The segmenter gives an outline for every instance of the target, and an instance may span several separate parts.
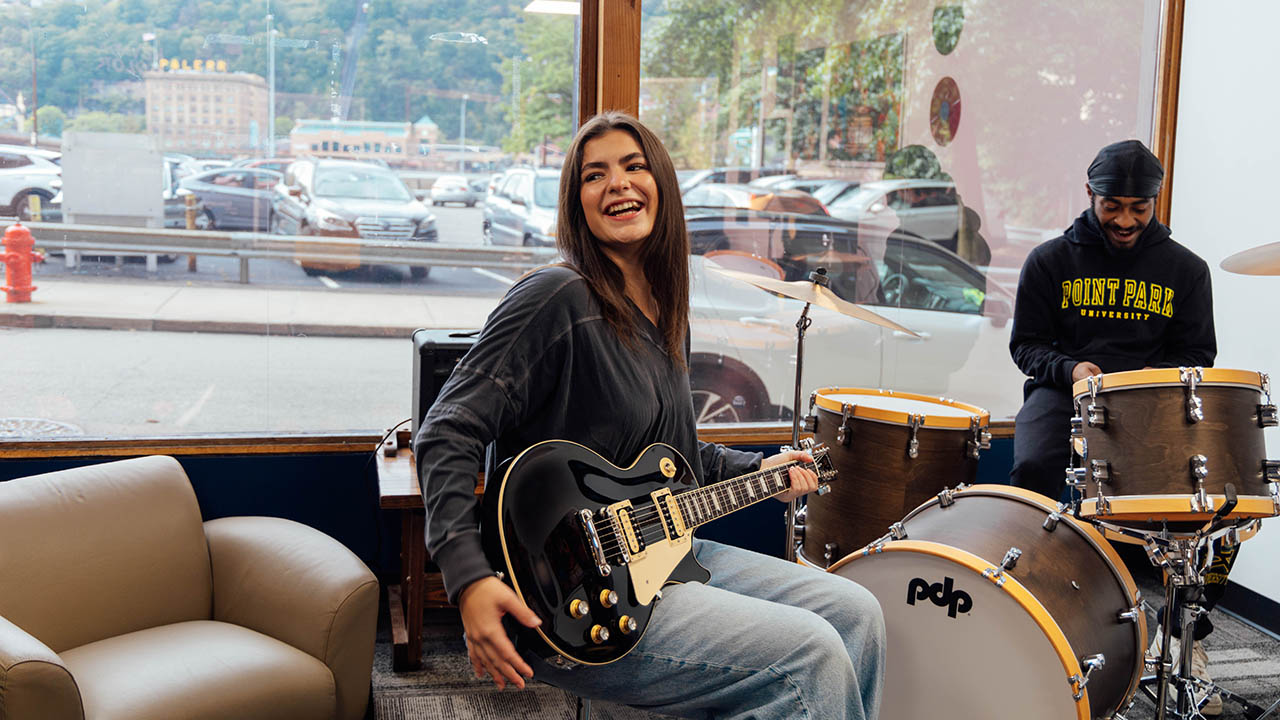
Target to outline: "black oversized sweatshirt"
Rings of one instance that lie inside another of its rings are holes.
[[[566,266],[548,266],[518,280],[489,317],[477,341],[456,367],[423,421],[413,442],[426,512],[426,548],[441,569],[448,598],[455,604],[467,584],[494,573],[483,553],[479,524],[479,504],[473,490],[482,465],[490,478],[499,463],[548,438],[568,440],[587,446],[620,467],[629,466],[650,443],[665,442],[678,450],[691,464],[700,484],[708,484],[757,470],[763,456],[698,441],[688,374],[668,357],[661,334],[633,304],[632,309],[639,336],[628,346],[604,319],[600,306],[582,276]]]
[[[1107,241],[1092,209],[1081,214],[1064,234],[1034,249],[1024,263],[1018,288],[1010,346],[1015,364],[1029,377],[1024,393],[1043,386],[1070,390],[1073,365],[1082,361],[1092,361],[1106,373],[1153,367],[1212,366],[1216,352],[1209,267],[1200,257],[1170,238],[1170,228],[1152,220],[1131,250],[1118,250]]]

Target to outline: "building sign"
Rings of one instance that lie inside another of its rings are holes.
[[[227,72],[227,64],[226,60],[198,59],[193,60],[160,58],[158,66],[161,71],[168,71],[189,70],[211,72]]]

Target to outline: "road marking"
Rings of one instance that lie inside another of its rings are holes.
[[[184,427],[198,414],[213,393],[215,385],[210,385],[192,407],[187,410],[176,422],[176,427]]]
[[[478,268],[472,268],[476,273],[507,285],[511,285],[515,282],[514,280],[501,274],[490,271],[486,269],[476,267]]]
[[[329,277],[324,275],[318,276],[319,281],[327,287],[331,289],[339,289],[341,285]]]

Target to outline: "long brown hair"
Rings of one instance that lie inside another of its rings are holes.
[[[670,156],[657,136],[633,116],[617,111],[607,111],[592,118],[581,127],[568,150],[560,181],[557,222],[557,246],[565,261],[583,275],[601,305],[605,320],[627,344],[632,342],[638,329],[626,297],[622,272],[603,251],[601,243],[590,231],[580,199],[585,144],[611,130],[621,130],[630,134],[641,148],[658,189],[658,210],[653,227],[643,246],[642,267],[652,293],[661,310],[659,329],[663,335],[665,350],[678,367],[685,368],[684,352],[689,319],[689,244],[678,182]]]

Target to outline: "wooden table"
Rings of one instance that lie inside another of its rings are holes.
[[[401,430],[388,440],[379,456],[378,475],[381,509],[389,511],[399,511],[401,519],[400,540],[400,583],[388,585],[387,591],[393,646],[393,670],[400,671],[418,669],[421,665],[422,653],[421,638],[424,609],[450,607],[440,572],[426,572],[427,555],[425,545],[425,511],[408,430]],[[483,481],[481,477],[477,482],[476,495],[483,495]]]

